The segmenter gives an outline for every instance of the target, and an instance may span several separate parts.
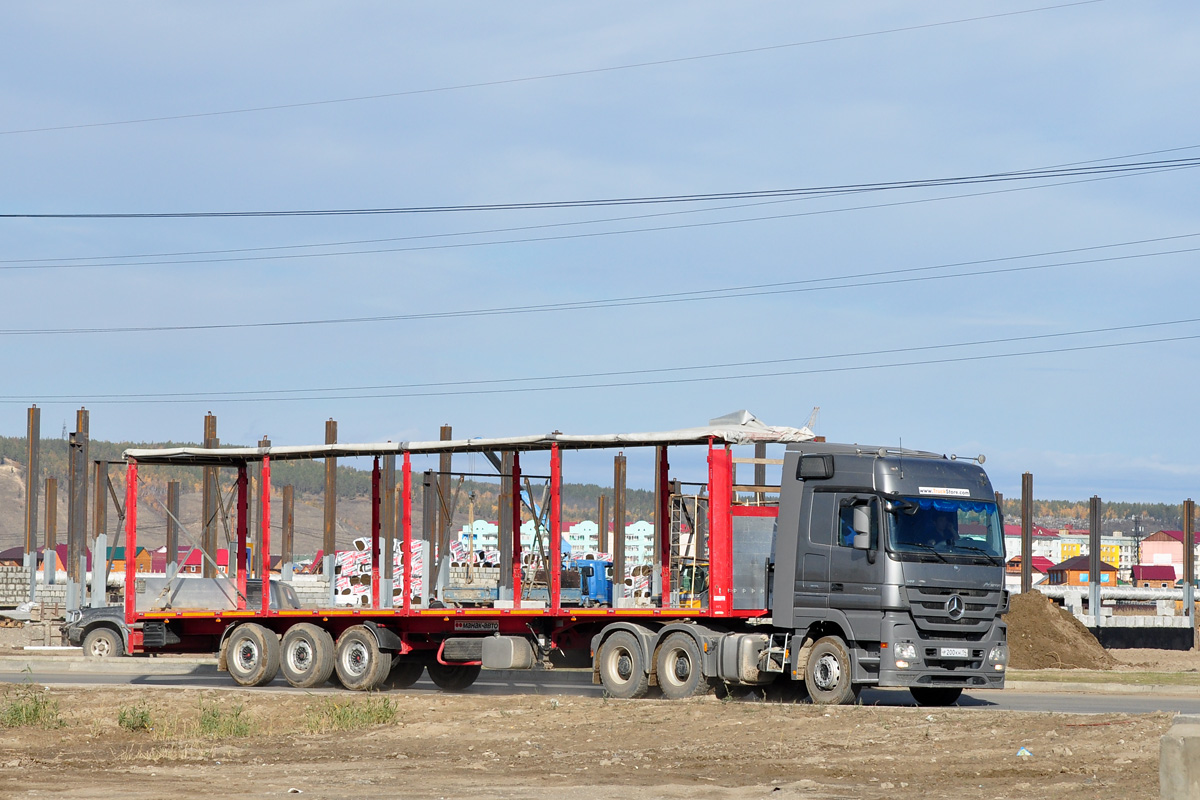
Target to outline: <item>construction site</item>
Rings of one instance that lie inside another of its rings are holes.
[[[1200,639],[1195,495],[1200,476],[1189,402],[1200,390],[1196,191],[1200,18],[1190,3],[1077,0],[601,3],[89,3],[5,3],[0,97],[0,477],[0,798],[422,798],[644,800],[693,798],[1200,799]]]
[[[213,792],[382,796],[396,778],[423,788],[413,796],[605,796],[709,796],[885,797],[908,789],[935,797],[1090,796],[1111,791],[1153,797],[1175,704],[1200,695],[1200,657],[1183,633],[1195,634],[1183,589],[1165,624],[1144,622],[1137,646],[1107,649],[1097,640],[1099,609],[1130,601],[1088,596],[1084,615],[1026,584],[998,609],[1007,634],[1000,693],[1104,699],[1123,689],[1146,695],[1158,713],[1074,712],[996,709],[982,665],[926,658],[928,689],[884,690],[897,683],[855,633],[795,608],[800,646],[770,626],[785,612],[770,596],[770,576],[787,547],[770,532],[786,509],[790,473],[806,486],[837,475],[846,487],[857,449],[839,450],[803,428],[772,428],[743,411],[694,429],[650,433],[455,441],[447,425],[439,442],[340,446],[331,420],[324,446],[221,447],[211,414],[200,446],[126,450],[123,463],[87,462],[89,412],[81,410],[69,443],[67,559],[57,571],[52,494],[41,502],[43,536],[38,543],[38,491],[25,492],[29,548],[0,575],[13,600],[0,630],[0,672],[26,671],[4,689],[1,768],[25,794],[156,796],[170,783],[181,797]],[[372,459],[369,527],[352,538],[332,523],[323,554],[295,559],[291,488],[272,489],[271,466],[316,456],[325,462],[329,505],[322,519],[336,522],[337,458]],[[567,542],[562,519],[562,454],[614,447],[613,485],[598,499],[597,539]],[[647,559],[626,564],[625,546],[626,460],[648,444],[656,473],[651,536]],[[1000,556],[980,556],[990,540],[972,504],[956,522],[961,566],[999,571]],[[494,482],[499,536],[485,542],[471,495],[466,515],[454,513],[466,478]],[[145,506],[156,508],[172,563],[138,559]],[[195,470],[203,496],[181,505],[179,483],[147,481],[156,469]],[[691,444],[708,452],[701,481],[679,477],[672,453]],[[810,655],[835,629],[854,657]],[[28,464],[38,464],[38,408],[29,412]],[[939,636],[949,618],[917,621],[919,637]],[[110,687],[91,685],[90,671],[131,676]],[[455,471],[471,452],[496,473]],[[728,645],[739,654],[730,669],[698,653],[724,653]],[[843,689],[821,667],[862,678]],[[97,780],[88,767],[98,757],[116,766]],[[437,466],[418,473],[412,462],[429,451]],[[128,787],[124,774],[150,775],[144,789]],[[983,598],[957,575],[954,592]],[[903,545],[889,536],[889,559],[903,558]],[[40,682],[42,675],[74,674],[57,686]],[[927,454],[904,450],[912,471]],[[766,581],[749,566],[766,557]],[[955,557],[947,548],[923,570]],[[635,641],[658,641],[642,656]],[[806,537],[820,538],[814,515]],[[865,454],[877,467],[888,453]],[[990,625],[984,605],[972,615]]]

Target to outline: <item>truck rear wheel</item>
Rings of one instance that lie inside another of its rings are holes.
[[[456,664],[446,665],[435,661],[428,664],[427,668],[431,679],[441,690],[454,692],[464,690],[473,684],[481,673],[481,664]]]
[[[909,691],[916,703],[921,706],[946,706],[953,705],[961,696],[962,688],[952,687],[910,687]]]
[[[269,683],[277,676],[280,666],[280,649],[279,640],[275,633],[256,623],[247,623],[237,627],[230,636],[226,645],[226,662],[228,671],[236,683],[243,686],[261,686]]]
[[[703,674],[700,651],[692,637],[682,632],[676,632],[667,636],[659,646],[656,661],[656,670],[659,688],[666,699],[682,699],[708,693],[710,687]]]
[[[398,656],[393,661],[388,680],[388,685],[393,688],[408,688],[412,686],[419,680],[425,669],[424,663],[418,659],[407,656]]]
[[[356,625],[345,630],[337,640],[336,648],[335,669],[338,679],[345,688],[358,691],[371,691],[379,688],[387,678],[390,671],[392,658],[390,654],[381,651],[374,635],[364,625]]]
[[[597,665],[602,685],[609,696],[620,699],[633,699],[645,696],[648,690],[648,675],[642,650],[636,638],[627,631],[617,631],[607,638],[600,647],[597,657]]]
[[[298,688],[310,688],[321,685],[328,681],[334,671],[334,644],[331,634],[311,623],[300,623],[288,629],[282,640],[280,666],[284,676],[291,685]]]
[[[805,672],[805,685],[814,704],[829,705],[853,704],[857,698],[860,689],[852,684],[852,665],[847,646],[839,636],[827,636],[818,640],[810,651]]]

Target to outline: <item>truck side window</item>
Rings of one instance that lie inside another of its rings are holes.
[[[809,539],[815,545],[823,545],[827,546],[833,544],[834,533],[836,529],[838,509],[834,493],[818,491],[813,493],[809,511],[810,516]]]
[[[845,547],[852,547],[855,533],[853,525],[854,504],[845,504],[840,507],[838,522],[838,545]],[[872,499],[869,503],[870,513],[870,545],[872,550],[876,547],[878,539],[878,529],[879,525],[876,500]]]

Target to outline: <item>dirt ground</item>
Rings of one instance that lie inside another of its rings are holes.
[[[689,701],[616,701],[576,697],[428,695],[335,696],[240,690],[176,690],[137,688],[51,689],[6,686],[9,698],[32,692],[57,706],[62,728],[0,728],[0,795],[7,797],[135,798],[232,796],[262,798],[294,794],[315,798],[565,798],[878,798],[1157,797],[1159,738],[1171,721],[1168,714],[1083,716],[979,710],[812,706],[699,698]],[[313,732],[311,725],[332,704],[395,704],[391,721],[351,731]],[[240,707],[247,735],[205,735],[199,721],[206,708],[231,716]],[[144,708],[152,730],[129,731],[117,724],[121,713]]]
[[[0,684],[0,797],[143,798],[212,796],[346,798],[392,797],[561,800],[623,798],[891,798],[1157,797],[1159,739],[1170,725],[1170,714],[1089,716],[948,708],[821,707],[754,700],[619,701],[568,696],[314,694],[240,690],[173,690],[142,687],[54,688]],[[1200,671],[1200,652],[1102,649],[1085,629],[1051,603],[1015,603],[1008,619],[1015,666],[1175,672]],[[50,711],[51,726],[4,727],[4,708],[33,702]],[[32,628],[0,628],[0,652],[15,652],[35,635]],[[360,718],[373,709],[385,720],[337,731],[328,728],[333,717]]]

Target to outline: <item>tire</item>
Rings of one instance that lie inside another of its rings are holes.
[[[390,687],[404,689],[412,686],[420,679],[426,667],[420,660],[406,656],[401,656],[394,659],[387,682]]]
[[[788,704],[802,703],[808,699],[808,693],[804,682],[790,679],[785,675],[781,675],[774,682],[763,687],[763,698],[765,702]]]
[[[392,654],[380,651],[374,634],[362,625],[356,625],[345,630],[338,639],[336,645],[335,668],[338,679],[345,688],[357,691],[370,691],[378,689],[387,678],[391,668]]]
[[[475,664],[459,664],[445,665],[434,661],[427,664],[427,670],[432,681],[444,691],[455,692],[464,690],[473,684],[481,673],[481,665]]]
[[[249,623],[238,626],[230,636],[226,644],[226,658],[227,668],[236,683],[243,686],[260,686],[270,683],[278,674],[280,666],[280,649],[279,640],[275,633],[256,623]]]
[[[955,704],[961,695],[963,688],[949,687],[910,687],[909,691],[913,698],[919,706],[949,706]]]
[[[665,699],[683,699],[709,693],[711,688],[703,673],[700,651],[694,639],[685,632],[676,632],[667,636],[660,645],[656,657],[656,669],[658,685]]]
[[[334,670],[335,647],[331,634],[311,623],[300,623],[288,629],[282,640],[280,659],[280,668],[287,681],[296,688],[313,688],[328,681]]]
[[[85,655],[94,658],[105,658],[118,657],[124,655],[124,647],[122,639],[119,633],[110,628],[103,627],[93,629],[86,634],[82,642],[82,648]]]
[[[629,631],[617,631],[603,641],[597,656],[597,665],[602,685],[609,696],[620,699],[632,699],[644,697],[648,690],[648,673],[646,669],[645,657],[639,642]]]
[[[817,641],[810,652],[805,670],[805,684],[813,703],[821,705],[833,705],[854,704],[860,689],[852,684],[852,665],[848,650],[842,639],[836,636],[827,636]]]

